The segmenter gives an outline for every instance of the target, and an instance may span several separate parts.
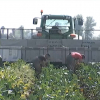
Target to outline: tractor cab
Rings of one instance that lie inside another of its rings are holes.
[[[42,16],[43,11],[41,11],[41,16],[42,14],[41,18],[40,27],[38,27],[36,28],[37,32],[37,34],[40,34],[41,32],[41,38],[50,39],[66,39],[71,38],[71,39],[75,38],[75,33],[74,31],[75,23],[73,22],[77,21],[70,16],[66,15],[43,15]],[[39,24],[38,23],[39,18],[34,18],[33,20],[33,24],[35,25]],[[79,25],[83,25],[83,21],[79,19],[78,18],[78,23]],[[74,35],[71,35],[72,34]]]

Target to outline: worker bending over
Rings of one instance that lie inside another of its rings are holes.
[[[45,67],[46,59],[44,56],[40,56],[36,57],[33,61],[32,60],[33,66],[35,69],[35,73],[37,78],[39,78],[39,75],[42,71],[42,67]]]
[[[49,64],[50,56],[51,55],[47,54],[43,56],[39,56],[35,58],[32,62],[33,62],[33,66],[35,69],[36,77],[39,78],[39,75],[42,71],[42,67],[45,67]]]
[[[73,52],[69,53],[69,54],[66,59],[66,63],[68,70],[71,70],[74,74],[77,69],[78,64],[82,62],[83,59],[85,59],[85,55],[77,52]]]

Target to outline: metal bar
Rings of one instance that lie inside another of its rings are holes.
[[[9,29],[7,29],[7,39],[9,39],[8,32],[9,34]]]
[[[43,56],[44,54],[44,47],[43,49]]]
[[[70,50],[71,50],[69,47],[69,52],[70,54]]]
[[[18,30],[22,30],[18,28],[0,28],[1,29],[8,30],[6,29],[12,30],[13,29]],[[23,29],[26,30],[37,30],[35,29]]]
[[[66,57],[67,59],[66,55],[67,57],[66,52],[66,47],[65,50],[65,65],[66,63]]]
[[[25,61],[26,59],[26,48],[25,50]]]
[[[47,48],[47,54],[48,52],[48,46]]]
[[[22,37],[20,38],[24,39],[24,36],[23,29],[21,29],[21,33]]]
[[[23,53],[22,52],[23,52],[21,47],[21,59],[23,58]]]
[[[1,28],[0,30],[0,40],[1,38]]]
[[[89,60],[89,47],[88,49],[88,62]]]
[[[78,50],[89,49],[88,47],[84,47],[80,48],[82,47],[78,47],[72,48],[73,47],[66,48],[65,46],[65,48],[61,47],[45,47],[47,48],[41,47],[23,47],[19,46],[19,47],[5,46],[0,46],[0,49],[10,49],[8,48],[15,49],[27,49],[25,50],[30,49],[36,50],[39,49],[45,49],[43,50],[47,49],[48,52],[48,48],[50,50],[54,49],[52,50],[57,50],[55,49],[60,50],[67,48],[65,49],[75,50],[77,49]],[[98,50],[100,48],[98,47],[91,47],[89,48],[93,50]]]
[[[79,31],[100,31],[100,29],[90,30],[83,30],[85,29]],[[25,30],[37,30],[35,29],[31,29],[33,28],[29,29],[25,28],[27,29],[22,29]],[[12,31],[13,28],[4,28],[4,30],[9,29],[10,30],[11,29]],[[16,30],[22,30],[18,28],[14,28]],[[48,29],[41,29],[44,30],[50,30]],[[76,29],[72,29],[75,30],[76,32]],[[1,27],[0,29],[2,29]],[[71,28],[70,30],[72,30]],[[56,28],[56,30],[57,30],[57,29]],[[65,29],[64,28],[64,30],[65,30]],[[68,28],[68,30],[69,30],[69,29]]]
[[[40,54],[40,47],[39,49],[39,56]]]
[[[80,31],[78,29],[78,41],[79,39],[79,35]]]
[[[33,29],[31,29],[31,39],[33,34]]]
[[[85,48],[84,50],[84,56],[85,54]]]

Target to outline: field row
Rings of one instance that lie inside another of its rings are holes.
[[[18,61],[10,64],[8,62],[4,63],[4,67],[2,68],[0,68],[0,100],[100,100],[100,71],[99,73],[100,68],[100,64],[87,65],[81,64],[79,69],[77,70],[76,74],[73,74],[65,68],[56,69],[53,65],[50,65],[45,68],[44,67],[40,76],[40,79],[36,79],[35,76],[35,72],[33,68],[28,64],[21,60]]]

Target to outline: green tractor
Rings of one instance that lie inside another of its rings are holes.
[[[39,38],[46,39],[72,39],[76,37],[75,32],[75,26],[80,25],[78,26],[82,26],[83,24],[83,20],[80,18],[72,18],[72,16],[64,15],[42,15],[43,11],[42,9],[41,11],[41,18],[39,18],[35,17],[33,20],[33,24],[35,25],[39,24],[41,25],[38,27],[36,27],[37,35]],[[40,23],[39,22],[40,19]]]

